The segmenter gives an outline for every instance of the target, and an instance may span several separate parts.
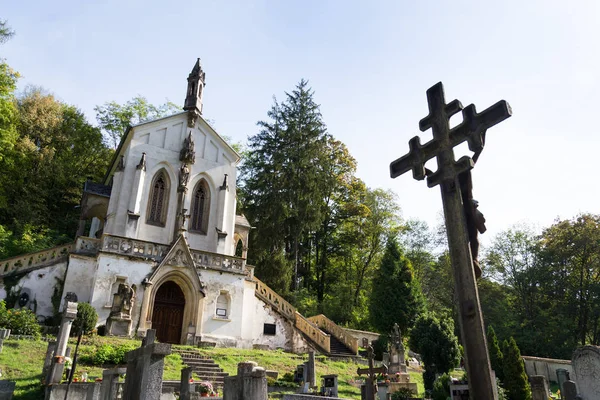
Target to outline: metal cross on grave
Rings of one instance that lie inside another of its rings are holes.
[[[422,180],[426,177],[429,188],[440,184],[450,255],[454,272],[455,289],[459,308],[461,335],[465,350],[465,355],[471,398],[479,400],[496,399],[495,381],[493,381],[479,301],[473,261],[477,258],[477,233],[474,220],[477,204],[471,197],[472,187],[470,173],[483,148],[487,129],[511,116],[511,109],[507,102],[502,100],[478,114],[473,104],[464,108],[457,99],[446,104],[443,86],[441,82],[427,90],[429,114],[419,122],[421,132],[432,128],[433,139],[422,145],[418,136],[413,137],[409,142],[409,152],[390,164],[390,176],[395,178],[412,169],[414,179]],[[472,159],[466,155],[455,162],[453,148],[466,141],[471,151],[476,152]],[[463,122],[451,129],[448,120],[455,114],[462,111]],[[425,168],[425,163],[436,156],[438,168],[433,172]]]
[[[359,376],[366,373],[367,377],[365,384],[365,395],[364,400],[374,400],[377,390],[376,381],[377,383],[376,375],[377,373],[386,374],[388,370],[387,366],[383,365],[380,367],[374,368],[374,353],[373,348],[370,344],[367,348],[368,368],[358,368],[357,373]]]

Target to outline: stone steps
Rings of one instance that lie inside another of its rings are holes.
[[[181,349],[174,348],[174,352],[179,353],[185,365],[191,368],[200,381],[207,381],[212,383],[216,387],[223,387],[225,377],[229,375],[228,373],[224,372],[214,360],[193,350]]]

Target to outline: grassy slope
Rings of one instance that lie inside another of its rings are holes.
[[[0,368],[2,368],[2,379],[15,380],[17,385],[13,399],[18,400],[40,399],[42,395],[40,383],[42,370],[47,344],[41,341],[17,340],[9,339],[4,342],[4,348],[0,356]],[[231,375],[235,375],[237,371],[237,363],[244,361],[255,361],[260,366],[270,370],[278,370],[280,379],[287,372],[293,372],[297,365],[307,360],[307,357],[280,351],[249,350],[230,348],[218,348],[216,349],[200,349],[201,353],[212,358],[227,372]],[[352,362],[331,361],[323,357],[317,357],[316,365],[318,382],[320,383],[320,376],[328,374],[338,374],[340,396],[353,399],[360,399],[360,389],[348,383],[358,378],[356,371],[359,365]],[[93,354],[99,346],[106,344],[130,344],[138,346],[141,341],[115,338],[111,337],[96,337],[85,339],[80,346],[79,354],[84,357]],[[180,371],[183,366],[180,356],[175,353],[166,358],[163,380],[180,380]],[[77,368],[77,376],[86,371],[90,379],[102,376],[102,367],[87,365],[80,363]],[[411,380],[418,382],[420,394],[423,392],[422,379],[420,372],[411,371]],[[71,340],[69,345],[74,352],[76,341]],[[104,366],[110,368],[114,366]]]

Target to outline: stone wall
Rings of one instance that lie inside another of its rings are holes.
[[[521,356],[525,364],[525,369],[528,377],[539,375],[543,375],[550,382],[557,382],[557,378],[556,369],[566,369],[571,374],[574,372],[570,360],[551,359],[545,358],[526,356]]]
[[[373,332],[358,330],[345,328],[346,331],[353,336],[358,340],[358,344],[361,348],[362,347],[363,339],[365,338],[370,342],[368,343],[375,341],[379,339],[380,335],[381,334]]]

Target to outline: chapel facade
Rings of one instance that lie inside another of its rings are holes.
[[[329,354],[334,335],[355,355],[358,349],[358,340],[324,316],[304,317],[291,305],[254,276],[254,267],[246,263],[250,225],[245,217],[236,213],[236,174],[240,156],[201,116],[206,76],[198,59],[187,79],[187,88],[183,111],[167,117],[141,123],[127,129],[102,182],[86,182],[82,195],[80,224],[74,243],[0,262],[0,279],[9,276],[18,278],[17,284],[7,290],[18,291],[29,300],[18,306],[32,308],[42,321],[59,311],[56,300],[65,298],[92,304],[107,334],[121,336],[144,336],[147,329],[155,329],[158,341],[179,344],[209,343],[217,346],[277,348],[301,352],[313,347]],[[0,296],[6,296],[6,286],[1,282]]]

